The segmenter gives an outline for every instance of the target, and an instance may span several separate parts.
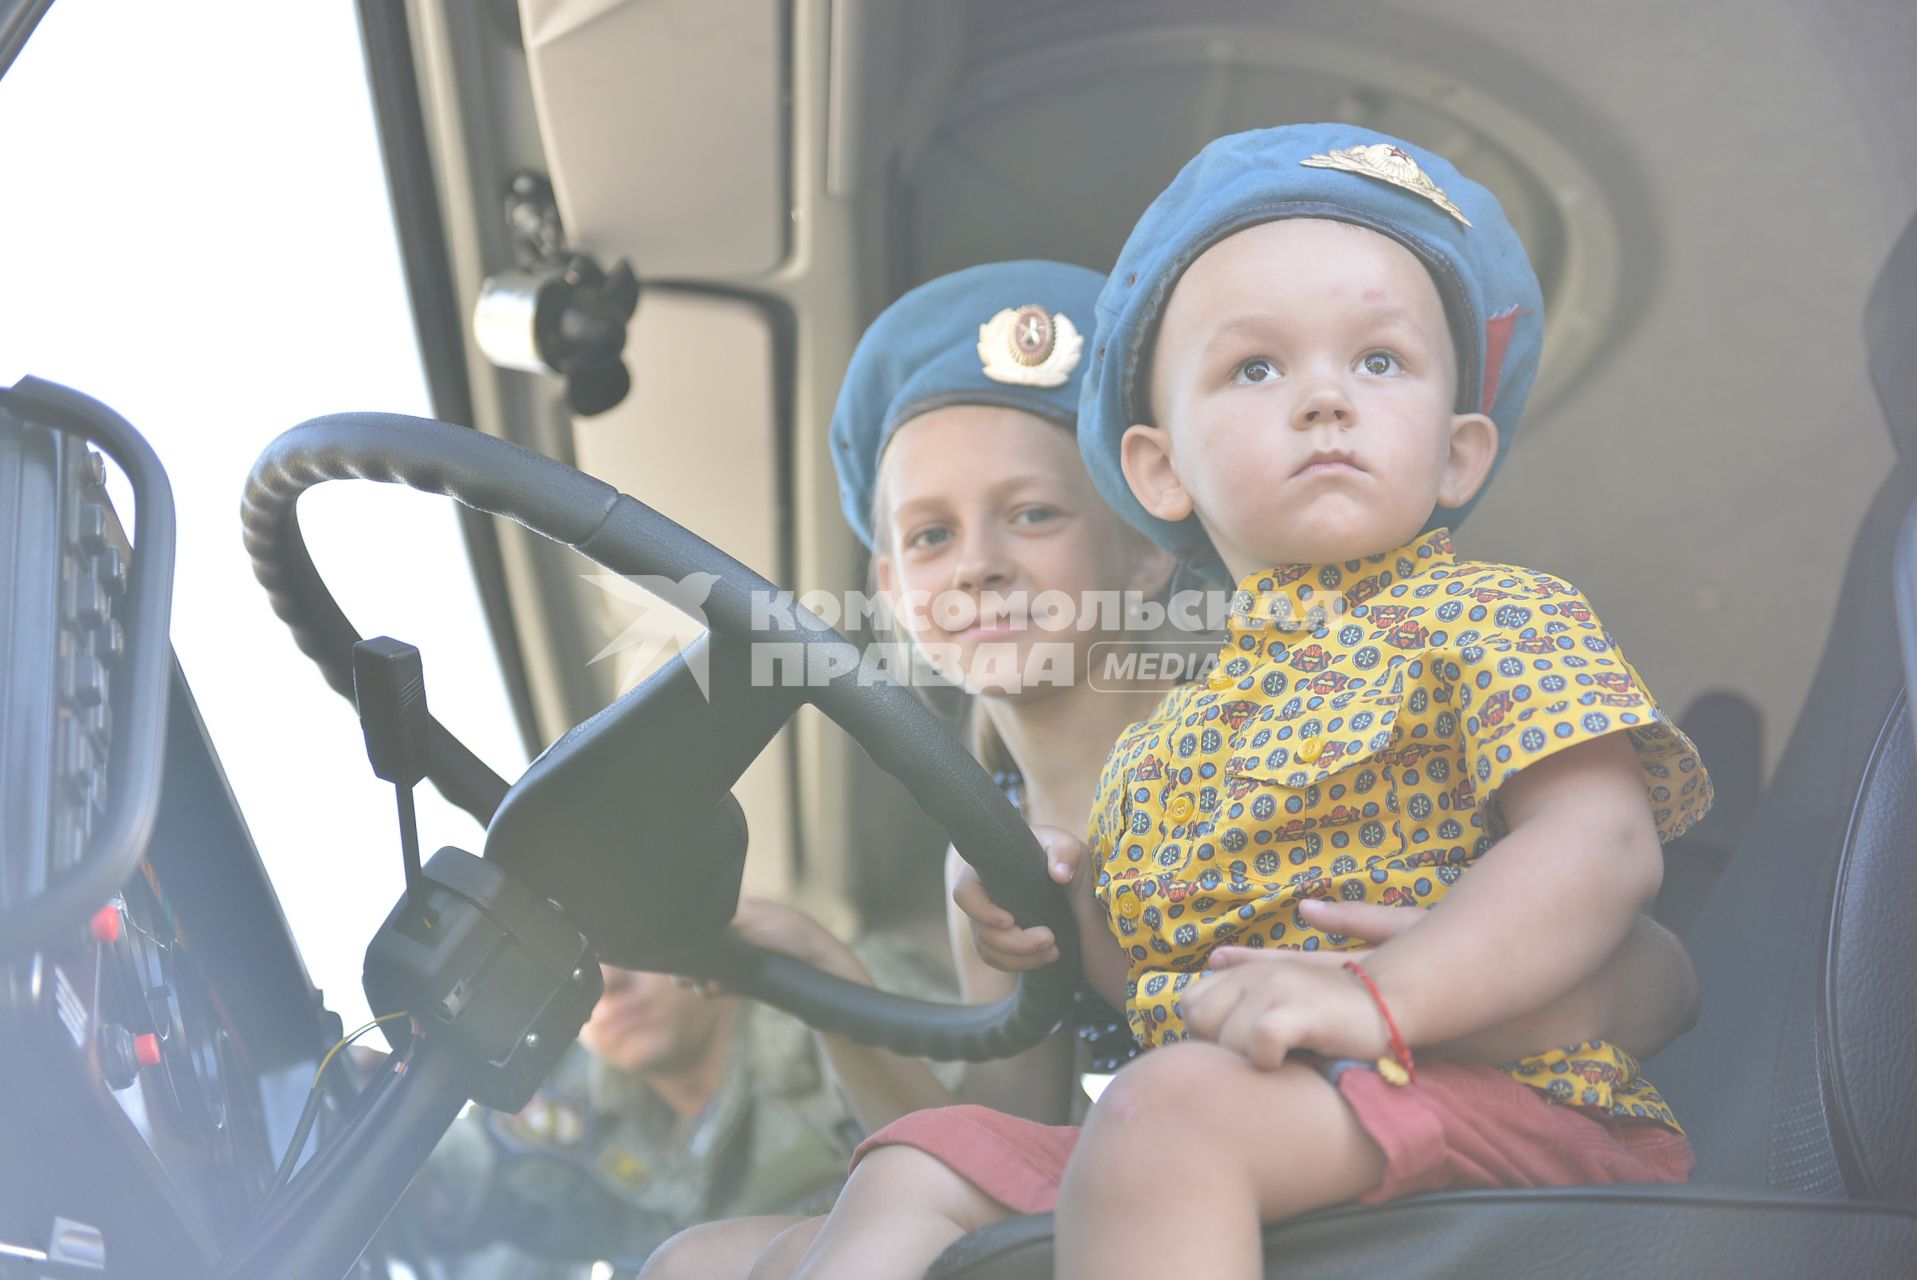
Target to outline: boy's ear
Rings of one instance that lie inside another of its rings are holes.
[[[1191,498],[1177,476],[1171,456],[1169,434],[1164,428],[1143,424],[1134,424],[1128,428],[1121,440],[1121,469],[1133,494],[1148,513],[1168,521],[1179,521],[1190,515],[1193,509]]]
[[[1499,434],[1496,424],[1486,414],[1456,414],[1451,421],[1449,451],[1441,470],[1437,499],[1440,506],[1450,508],[1461,507],[1475,497],[1484,484],[1497,457]]]
[[[872,564],[876,582],[881,593],[889,597],[895,596],[896,567],[890,554],[882,551],[875,553]]]

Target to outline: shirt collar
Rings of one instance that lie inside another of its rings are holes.
[[[1266,639],[1273,631],[1313,632],[1334,624],[1352,609],[1382,594],[1393,584],[1454,562],[1455,557],[1448,529],[1438,527],[1395,549],[1343,562],[1285,564],[1254,572],[1240,581],[1232,599],[1227,627],[1233,642],[1247,633]]]

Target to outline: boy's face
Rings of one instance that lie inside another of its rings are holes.
[[[1438,506],[1461,506],[1480,487],[1496,455],[1496,428],[1486,416],[1455,414],[1456,359],[1441,299],[1423,264],[1398,242],[1365,228],[1326,220],[1290,219],[1255,225],[1206,250],[1179,280],[1164,311],[1153,355],[1151,402],[1157,425],[1130,427],[1121,446],[1126,477],[1147,511],[1173,521],[1195,513],[1235,579],[1279,563],[1339,561],[1388,550],[1415,538]]]
[[[883,509],[877,522],[884,535],[875,564],[880,587],[898,602],[909,593],[919,601],[901,610],[900,621],[933,666],[977,695],[1018,695],[1035,646],[1077,645],[1073,670],[1088,670],[1090,645],[1108,637],[1074,625],[1051,631],[1041,624],[1042,597],[1054,592],[1081,608],[1087,593],[1153,589],[1170,570],[1169,559],[1128,527],[1098,496],[1071,432],[1033,415],[1007,407],[955,405],[924,413],[904,425],[888,445],[880,465]]]

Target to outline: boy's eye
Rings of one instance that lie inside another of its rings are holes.
[[[950,530],[943,526],[928,526],[916,531],[909,537],[906,544],[909,550],[927,550],[938,546],[950,538],[951,534]]]
[[[1255,357],[1242,363],[1234,370],[1233,381],[1240,385],[1258,385],[1278,378],[1280,374],[1275,364],[1269,359],[1262,357]]]
[[[1402,371],[1402,367],[1396,357],[1386,351],[1373,351],[1362,356],[1358,366],[1366,373],[1375,376],[1384,376]]]
[[[1042,505],[1025,508],[1014,516],[1014,521],[1018,523],[1036,524],[1048,522],[1057,519],[1060,514],[1056,509]]]

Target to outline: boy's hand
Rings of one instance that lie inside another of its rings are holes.
[[[1374,1059],[1389,1051],[1389,1031],[1364,984],[1340,967],[1350,953],[1270,951],[1249,953],[1259,958],[1209,973],[1190,987],[1181,1000],[1187,1026],[1193,1036],[1238,1052],[1262,1070],[1276,1070],[1294,1050],[1311,1050],[1330,1057]]]
[[[1208,961],[1212,973],[1191,989],[1182,1002],[1191,1033],[1238,1051],[1262,1069],[1275,1069],[1293,1049],[1310,1049],[1332,1056],[1375,1058],[1388,1049],[1388,1032],[1362,984],[1342,967],[1346,960],[1367,955],[1370,948],[1308,951],[1227,946],[1215,949]],[[1320,931],[1380,945],[1412,929],[1428,916],[1425,910],[1308,897],[1297,905],[1304,922]],[[1240,975],[1233,984],[1221,980],[1232,970]],[[1319,974],[1329,979],[1321,985],[1310,980]],[[1379,1037],[1374,1046],[1367,1038],[1374,1033]],[[1270,967],[1270,973],[1245,973]]]
[[[1355,949],[1306,951],[1221,945],[1212,952],[1207,966],[1215,971],[1277,957],[1291,963],[1303,963],[1342,969],[1343,960],[1365,956],[1373,946],[1381,945],[1406,932],[1426,918],[1425,909],[1385,906],[1378,904],[1306,898],[1300,901],[1297,908],[1305,923],[1326,934],[1346,936],[1372,945]]]
[[[1020,928],[1010,912],[992,902],[975,869],[967,864],[954,881],[953,901],[971,921],[974,945],[982,959],[990,966],[1008,972],[1023,972],[1052,963],[1060,958],[1053,931],[1043,926]],[[1061,829],[1046,827],[1032,828],[1046,854],[1048,871],[1052,879],[1074,893],[1081,892],[1079,873],[1088,861],[1084,843]]]

